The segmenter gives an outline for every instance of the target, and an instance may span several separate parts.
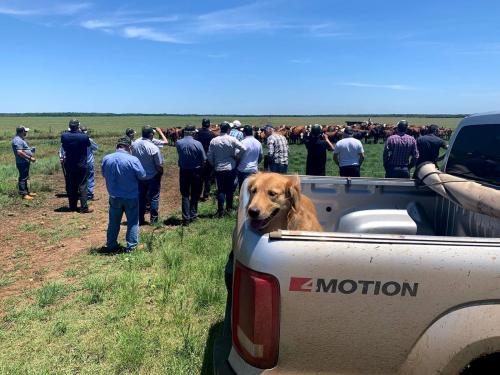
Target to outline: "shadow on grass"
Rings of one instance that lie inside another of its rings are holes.
[[[55,197],[60,198],[67,198],[67,193],[57,193],[56,192]]]
[[[120,246],[114,249],[110,249],[105,246],[101,246],[103,247],[91,247],[89,251],[90,256],[91,255],[104,256],[113,256],[118,255],[124,253],[126,248],[124,246]]]
[[[201,375],[211,375],[214,373],[213,364],[214,366],[213,360],[214,356],[213,355],[214,344],[216,339],[222,336],[223,330],[224,322],[225,321],[221,320],[210,327],[206,343],[203,357],[203,361],[201,371]],[[225,348],[221,353],[218,353],[218,355],[222,355],[225,359],[229,355],[230,345],[229,348]]]
[[[54,212],[63,213],[72,212],[72,211],[69,207],[65,206],[63,207],[61,207],[54,209]]]
[[[179,218],[175,216],[171,216],[169,217],[163,221],[163,224],[169,226],[178,226],[182,225],[182,220]]]

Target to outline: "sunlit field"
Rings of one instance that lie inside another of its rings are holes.
[[[131,254],[102,255],[97,247],[89,247],[75,253],[70,265],[55,274],[48,269],[33,269],[30,277],[41,282],[36,286],[0,298],[0,374],[100,374],[123,373],[158,374],[212,374],[212,342],[221,333],[226,295],[223,270],[230,248],[235,215],[216,220],[212,215],[217,210],[213,199],[200,205],[200,219],[186,228],[178,226],[180,215],[178,211],[165,215],[158,226],[141,230],[141,248]],[[50,233],[47,224],[58,219],[49,213],[42,224],[31,220],[32,213],[36,213],[55,192],[54,181],[62,178],[58,159],[59,135],[67,127],[68,117],[0,117],[0,206],[4,212],[16,212],[20,206],[29,213],[16,224],[23,226],[25,233],[39,236],[55,246],[62,241],[97,235],[77,217],[66,219]],[[202,116],[133,116],[129,117],[80,117],[81,123],[88,127],[101,147],[96,156],[96,166],[105,154],[113,151],[116,139],[128,126],[138,130],[145,124],[161,127],[183,126],[189,123],[200,125]],[[37,163],[33,164],[31,175],[32,189],[39,192],[40,197],[26,205],[18,197],[16,191],[17,173],[10,144],[15,128],[21,124],[32,128],[27,139],[29,144],[36,147]],[[341,124],[352,117],[240,117],[240,122],[258,126],[270,122],[276,125]],[[3,249],[14,271],[0,273],[0,290],[23,281],[18,270],[29,268],[29,250],[24,248]],[[383,177],[382,157],[383,145],[365,144],[366,160],[362,167],[362,177]],[[305,174],[306,151],[304,145],[291,145],[289,173]],[[409,118],[411,124],[426,125],[432,123],[447,127],[455,127],[459,118]],[[162,150],[168,170],[178,168],[175,147],[166,147]],[[328,156],[327,175],[338,175],[338,168]],[[372,121],[395,123],[400,118],[382,118],[372,117]],[[93,205],[106,211],[107,203],[104,198]],[[233,120],[235,116],[211,117],[212,121]],[[12,225],[8,216],[2,216],[2,227]]]

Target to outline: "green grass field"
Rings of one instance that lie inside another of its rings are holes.
[[[235,216],[215,220],[210,216],[215,210],[214,202],[206,202],[200,206],[201,217],[193,226],[163,228],[141,233],[141,242],[145,244],[144,248],[133,253],[104,256],[91,249],[76,258],[73,265],[49,280],[41,287],[16,296],[0,300],[0,374],[94,374],[127,373],[150,374],[210,374],[212,370],[211,350],[214,338],[221,333],[226,294],[223,277],[223,270],[230,248]],[[41,137],[28,138],[29,145],[36,146],[39,160],[32,168],[32,182],[37,190],[52,192],[51,175],[58,173],[59,165],[57,155],[59,144],[56,135],[66,127],[67,118],[0,118],[0,132],[4,137],[0,144],[0,204],[3,209],[14,207],[19,201],[16,195],[17,172],[15,168],[9,139],[13,128],[21,122],[41,132],[30,133]],[[188,118],[167,117],[129,118],[88,117],[81,121],[93,129],[101,149],[98,154],[96,163],[100,162],[103,155],[113,150],[115,137],[129,126],[138,128],[145,123],[161,126],[184,125]],[[383,177],[382,158],[383,145],[369,145],[365,146],[366,160],[362,169],[362,176]],[[303,174],[305,170],[305,146],[293,145],[291,149],[289,172]],[[176,148],[168,147],[163,150],[169,168],[176,168]],[[11,275],[0,275],[0,289],[12,283]],[[338,175],[338,170],[328,158],[327,174]],[[438,119],[438,124],[451,127],[458,119]],[[312,118],[290,118],[299,123],[313,123],[319,121]],[[251,124],[264,124],[267,118],[252,118]],[[200,117],[193,117],[192,122],[200,123]],[[423,124],[432,121],[427,118],[419,120]],[[281,123],[275,118],[271,118],[273,124]],[[15,255],[22,259],[22,250]],[[342,123],[337,117],[333,122]],[[8,224],[4,216],[3,225]]]

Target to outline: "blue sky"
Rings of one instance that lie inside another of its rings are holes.
[[[94,112],[287,114],[402,113],[469,113],[500,109],[500,1],[453,1],[333,0],[201,1],[108,1],[0,0],[0,112],[56,112],[61,111]]]

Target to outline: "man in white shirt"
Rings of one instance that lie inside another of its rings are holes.
[[[144,226],[145,222],[146,203],[148,195],[151,198],[150,217],[151,224],[158,222],[161,179],[163,172],[163,159],[159,149],[152,141],[155,133],[155,129],[149,126],[142,127],[142,138],[133,142],[132,147],[132,154],[138,158],[146,173],[146,177],[139,182],[139,224]]]
[[[246,147],[247,151],[240,157],[239,162],[237,169],[238,181],[240,190],[244,181],[249,175],[254,174],[258,172],[258,166],[262,159],[263,155],[263,151],[262,146],[260,142],[254,138],[253,133],[253,128],[249,125],[245,125],[243,128],[243,133],[245,137],[241,143]]]
[[[236,186],[235,182],[236,174],[236,154],[238,150],[242,158],[246,150],[245,146],[235,138],[229,135],[230,124],[226,122],[221,124],[220,129],[220,135],[211,140],[207,156],[209,163],[214,166],[217,184],[217,195],[218,207],[217,216],[221,218],[224,214],[224,201],[226,204],[226,212],[229,213],[233,211],[233,196]]]
[[[347,127],[344,131],[344,138],[337,143],[334,150],[333,160],[339,167],[339,174],[343,177],[360,177],[360,168],[364,158],[364,150],[361,142],[353,137],[353,131],[351,127]]]

